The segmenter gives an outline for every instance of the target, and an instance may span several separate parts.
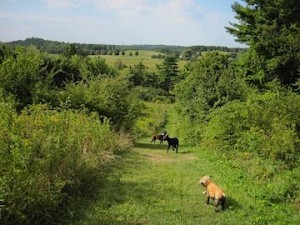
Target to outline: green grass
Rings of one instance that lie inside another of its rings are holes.
[[[135,56],[135,50],[127,50],[129,51],[125,51],[125,55],[100,55],[101,58],[105,59],[105,62],[110,66],[115,67],[116,63],[116,62],[120,61],[129,68],[131,66],[138,65],[136,64],[143,63],[150,72],[156,72],[157,70],[156,64],[157,65],[162,64],[163,60],[164,59],[155,59],[150,56],[155,55],[161,54],[159,52],[147,50],[138,50],[139,55]],[[183,68],[183,67],[186,63],[186,61],[180,61],[178,62],[179,68]],[[130,51],[132,54],[132,56],[130,56]],[[91,57],[95,57],[97,56],[93,56]]]
[[[99,192],[97,201],[93,202],[76,224],[84,225],[103,224],[149,224],[153,225],[178,224],[186,225],[203,224],[296,224],[297,219],[290,206],[281,206],[277,208],[265,205],[255,199],[255,193],[262,188],[259,184],[252,184],[238,168],[234,168],[230,163],[224,163],[224,159],[205,151],[194,153],[197,149],[182,147],[179,154],[172,152],[166,153],[166,145],[150,144],[147,138],[134,148],[126,160],[121,178],[108,180]],[[208,173],[225,189],[228,197],[226,211],[215,213],[213,205],[205,205],[205,198],[202,194],[203,188],[197,185],[199,178]]]
[[[124,154],[119,168],[96,189],[89,201],[85,201],[79,206],[77,215],[71,224],[82,225],[92,225],[96,224],[115,225],[169,225],[226,224],[237,224],[241,225],[254,224],[299,224],[300,220],[299,210],[295,204],[280,202],[276,204],[266,201],[264,197],[266,185],[258,181],[251,180],[239,166],[239,162],[229,160],[224,156],[206,149],[194,148],[181,143],[178,155],[172,151],[166,152],[166,144],[150,144],[151,136],[139,140],[131,151]],[[210,175],[225,190],[227,197],[226,209],[221,212],[215,212],[213,204],[205,205],[205,197],[202,193],[204,189],[197,184],[202,175]],[[168,118],[167,130],[173,136],[176,132],[176,115],[171,108]]]

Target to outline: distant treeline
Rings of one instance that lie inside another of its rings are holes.
[[[39,50],[47,52],[53,54],[61,54],[68,50],[70,45],[72,45],[76,48],[77,53],[84,55],[111,55],[127,50],[150,50],[157,51],[164,54],[171,54],[180,55],[184,50],[189,49],[195,52],[214,51],[239,52],[246,49],[241,48],[232,48],[221,46],[201,46],[203,45],[189,47],[170,45],[119,45],[97,44],[68,43],[56,41],[46,40],[39,38],[35,38],[33,37],[22,40],[7,42],[5,44],[13,46],[17,46],[19,45],[24,46],[28,46],[32,45],[36,46]]]

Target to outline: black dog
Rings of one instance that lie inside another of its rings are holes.
[[[176,149],[176,153],[178,153],[179,142],[178,138],[170,138],[169,135],[165,135],[167,136],[164,136],[164,141],[165,139],[168,143],[167,153],[169,150],[170,146],[173,146],[173,150],[172,148],[173,152],[175,148]]]

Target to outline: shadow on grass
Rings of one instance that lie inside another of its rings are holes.
[[[242,207],[242,205],[232,197],[226,197],[225,211],[226,210],[235,210],[233,211],[240,210]]]
[[[237,201],[234,198],[230,197],[226,197],[226,201],[224,210],[222,210],[221,205],[219,205],[218,210],[215,212],[224,212],[229,210],[230,211],[236,211],[242,209],[242,205]],[[215,205],[213,200],[211,199],[209,204],[208,206],[212,208],[215,208]],[[206,205],[206,199],[205,197],[205,202],[202,203]]]
[[[140,148],[152,150],[166,150],[167,148],[167,144],[165,143],[161,144],[157,143],[156,144],[152,143],[145,143],[137,142],[135,145],[135,147]]]
[[[149,202],[149,196],[157,198],[158,199],[161,194],[156,190],[151,189],[151,183],[147,182],[140,182],[124,181],[120,180],[121,174],[127,172],[126,168],[143,166],[143,158],[138,155],[131,155],[126,156],[128,161],[125,160],[120,162],[116,167],[111,169],[106,176],[94,176],[93,180],[91,179],[87,180],[83,185],[82,189],[76,199],[69,205],[65,211],[64,218],[60,219],[56,224],[65,225],[76,225],[87,224],[92,225],[96,224],[111,225],[115,224],[118,225],[140,225],[145,224],[142,218],[135,218],[138,216],[128,214],[128,209],[126,212],[126,205],[128,205],[128,202],[133,203],[137,205]],[[125,210],[117,210],[114,208],[124,208]]]
[[[157,144],[152,143],[136,142],[135,145],[136,148],[140,148],[152,150],[163,150],[167,151],[168,144],[165,141],[163,144],[155,143]],[[187,149],[185,145],[179,145],[179,148],[178,153],[184,154],[191,153],[193,152],[189,149]],[[169,150],[171,153],[172,151],[172,145]]]
[[[140,214],[132,214],[131,210],[133,205],[137,205],[149,204],[149,196],[153,197],[155,195],[158,199],[160,194],[156,191],[154,191],[146,187],[151,187],[151,184],[146,182],[123,182],[117,179],[109,179],[102,182],[101,186],[96,189],[88,198],[82,199],[80,207],[74,211],[74,215],[77,215],[72,219],[75,221],[83,221],[83,223],[73,223],[78,225],[83,224],[87,224],[91,225],[96,224],[110,225],[114,224],[119,225],[140,225],[145,224],[144,218],[137,216]],[[72,222],[65,224],[73,224]],[[130,206],[127,205],[130,203]]]

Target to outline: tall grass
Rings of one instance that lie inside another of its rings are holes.
[[[0,218],[1,224],[55,224],[58,211],[79,192],[82,187],[87,188],[94,176],[98,176],[106,172],[101,169],[114,158],[113,151],[118,150],[117,136],[111,131],[108,121],[101,123],[96,115],[88,115],[81,111],[74,112],[66,109],[57,110],[51,110],[45,105],[38,105],[25,110],[18,116],[6,103],[0,103],[1,120],[0,143],[0,154],[1,158],[0,165],[0,190],[1,210]]]

